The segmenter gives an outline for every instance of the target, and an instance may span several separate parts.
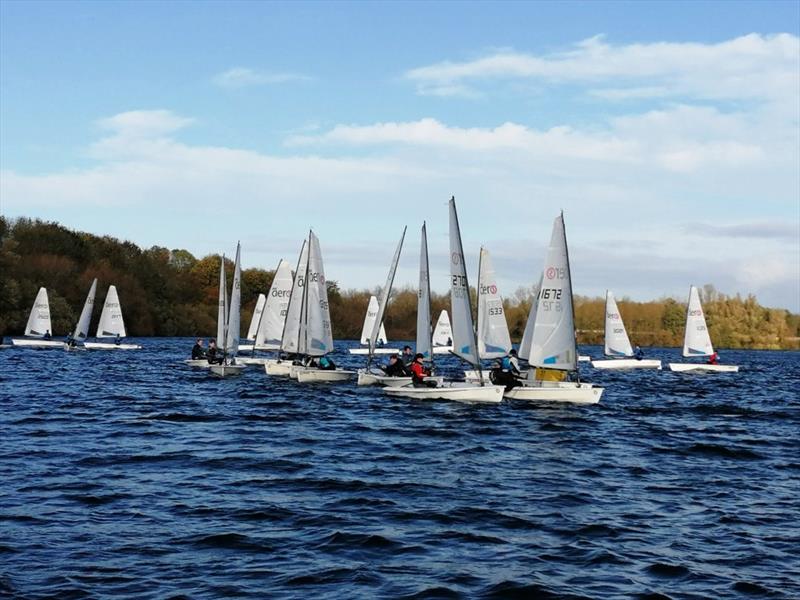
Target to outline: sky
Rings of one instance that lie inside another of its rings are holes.
[[[491,251],[501,293],[508,297],[538,280],[555,216],[564,211],[575,294],[599,296],[610,288],[619,299],[685,298],[690,284],[711,284],[726,294],[755,294],[762,304],[800,312],[800,2],[274,2],[24,2],[0,0],[0,214],[53,220],[72,228],[133,241],[143,247],[185,248],[199,257],[212,253],[232,254],[241,239],[243,266],[273,269],[281,257],[293,262],[310,227],[320,238],[327,276],[349,289],[381,286],[403,226],[409,227],[396,285],[416,286],[420,227],[427,220],[433,290],[449,290],[447,200],[455,195],[468,266],[475,275],[480,245]]]

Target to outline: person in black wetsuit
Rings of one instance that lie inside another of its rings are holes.
[[[205,358],[205,351],[203,347],[203,339],[198,338],[195,344],[192,349],[191,356],[192,360],[199,360]]]
[[[398,356],[393,354],[389,357],[389,361],[388,365],[383,366],[382,369],[387,376],[394,377],[400,377],[407,376],[407,371],[405,366]]]
[[[209,364],[223,364],[224,359],[223,354],[217,347],[214,339],[209,342],[209,347],[206,356]]]

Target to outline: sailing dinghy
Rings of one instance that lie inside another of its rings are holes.
[[[520,357],[527,359],[532,368],[529,374],[549,379],[551,375],[555,381],[529,379],[523,382],[523,386],[513,388],[504,394],[508,399],[594,404],[598,402],[604,390],[587,383],[568,381],[564,378],[570,373],[577,374],[577,353],[570,268],[563,213],[555,220],[542,277],[542,283],[536,299],[537,304],[528,354]]]
[[[92,283],[74,331],[64,345],[65,350],[73,350],[77,348],[78,342],[85,342],[88,336],[91,318],[93,310],[97,284],[97,278],[95,278]]]
[[[246,368],[244,364],[237,363],[236,358],[240,336],[241,275],[240,252],[240,244],[237,243],[237,248],[234,266],[234,272],[229,309],[226,313],[224,306],[227,302],[227,292],[224,275],[224,256],[222,262],[220,284],[220,292],[221,314],[223,318],[223,323],[221,332],[218,325],[218,343],[223,351],[223,364],[210,364],[209,369],[212,374],[218,377],[223,377],[240,374]]]
[[[25,334],[25,338],[12,338],[11,342],[14,347],[25,347],[45,349],[48,348],[64,348],[64,342],[50,339],[52,330],[49,302],[46,288],[41,287],[38,291],[26,325]]]
[[[447,310],[442,310],[438,318],[432,334],[433,353],[438,354],[450,354],[453,350],[453,337],[451,324]]]
[[[477,339],[473,324],[472,309],[460,230],[454,197],[449,201],[450,227],[451,307],[453,315],[452,339],[453,354],[474,366],[479,371],[479,379],[477,383],[463,382],[445,382],[435,387],[420,387],[408,386],[383,388],[388,395],[416,399],[438,399],[471,402],[501,402],[505,386],[484,383]]]
[[[279,351],[284,324],[287,312],[288,301],[291,293],[293,279],[289,263],[282,259],[278,263],[273,280],[267,295],[255,334],[253,348],[253,355],[258,351]],[[252,356],[238,359],[242,363],[248,365],[264,365],[268,362],[276,359]]]
[[[257,300],[251,319],[246,338],[249,342],[254,342],[256,337],[257,332],[263,313],[266,302],[266,296],[263,294],[259,294]],[[253,352],[254,348],[254,344],[239,344],[239,352]]]
[[[690,286],[689,298],[686,321],[684,342],[682,356],[687,358],[694,357],[712,357],[715,353],[707,327],[697,288],[694,286]],[[676,372],[738,372],[739,367],[735,365],[727,365],[704,363],[668,363],[669,369]]]
[[[378,314],[379,303],[377,298],[373,294],[370,298],[363,325],[360,340],[360,344],[368,347],[352,348],[347,351],[351,354],[362,355],[368,354],[399,354],[400,350],[393,348],[386,348],[377,346],[370,352],[369,343],[369,339]],[[378,338],[376,343],[382,346],[387,343],[387,338],[383,323],[381,322]]]
[[[89,350],[131,350],[142,349],[141,345],[135,344],[119,343],[120,339],[126,337],[126,331],[121,310],[121,306],[115,285],[110,285],[108,289],[98,325],[95,338],[99,339],[116,338],[117,341],[111,343],[105,342],[85,342],[84,347]]]
[[[287,305],[278,349],[280,353],[285,353],[289,356],[300,356],[300,342],[302,335],[301,320],[307,271],[308,253],[308,242],[304,240],[293,277]],[[268,359],[265,363],[265,371],[268,376],[291,376],[293,364],[291,359]]]
[[[608,289],[606,293],[604,334],[604,355],[611,358],[604,360],[591,360],[592,367],[599,369],[640,369],[645,368],[661,370],[661,361],[656,359],[636,359],[622,319],[612,292]]]

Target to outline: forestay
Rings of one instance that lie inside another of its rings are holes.
[[[689,300],[687,310],[683,356],[690,357],[711,356],[714,352],[713,347],[707,327],[697,288],[694,286],[690,286]]]
[[[452,343],[452,329],[448,313],[446,310],[442,310],[438,318],[433,334],[432,341],[434,346],[450,346]]]
[[[555,219],[550,243],[542,275],[542,285],[538,299],[530,352],[528,359],[532,366],[571,371],[577,370],[577,353],[574,324],[570,271],[563,214]]]
[[[51,323],[51,319],[48,296],[46,288],[41,287],[38,292],[26,325],[25,336],[42,337],[48,333],[52,333]]]
[[[126,337],[126,332],[117,291],[115,285],[110,285],[106,297],[101,314],[97,330],[96,337],[98,338],[117,337]]]
[[[607,290],[606,294],[605,317],[604,352],[605,356],[620,357],[629,357],[633,356],[633,350],[622,319],[617,306],[613,293]]]
[[[240,315],[241,293],[241,275],[240,252],[240,244],[237,243],[233,280],[230,301],[230,307],[227,322],[227,334],[225,340],[225,354],[231,356],[235,356],[238,351],[240,335]]]
[[[274,278],[268,294],[255,339],[254,350],[279,350],[291,293],[293,280],[289,262],[281,259],[276,270]]]
[[[383,319],[391,293],[394,278],[401,253],[405,235],[407,229],[405,226],[392,260],[385,284],[381,291],[378,309],[369,339],[369,350],[371,354],[375,349],[378,337],[383,327]]]
[[[495,274],[488,250],[481,248],[479,262],[478,295],[478,317],[477,321],[478,345],[480,359],[490,359],[505,356],[512,347],[501,296],[497,287]]]
[[[378,300],[373,294],[370,298],[361,333],[360,342],[363,345],[368,345],[370,336],[378,314],[378,309],[379,307]],[[381,323],[379,334],[377,341],[382,343],[386,343],[387,339],[383,323]]]
[[[425,359],[432,359],[432,345],[430,299],[430,286],[426,225],[423,223],[421,234],[419,280],[417,311],[416,340],[416,352],[422,354]],[[445,317],[447,312],[443,311]]]
[[[266,296],[263,294],[259,294],[257,300],[250,323],[246,339],[252,341],[256,339],[257,334],[263,314],[263,312],[266,302]]]
[[[308,242],[304,241],[301,249],[296,268],[287,310],[280,349],[290,353],[301,353],[301,340],[304,347],[305,341],[301,319],[305,297],[305,286],[308,264]]]
[[[95,299],[97,283],[97,278],[95,278],[91,285],[73,335],[73,339],[79,341],[85,340],[89,334],[89,330]]]
[[[306,297],[306,330],[305,334],[306,340],[305,354],[312,356],[321,356],[334,350],[326,282],[323,263],[319,241],[316,235],[311,232],[309,238],[309,249],[307,286]]]
[[[450,223],[449,229],[450,245],[451,299],[451,309],[453,316],[452,338],[453,342],[453,353],[472,365],[480,365],[478,353],[470,301],[468,281],[459,226],[455,203],[452,197],[449,203]]]

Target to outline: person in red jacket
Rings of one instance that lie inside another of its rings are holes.
[[[714,365],[718,364],[719,359],[719,355],[716,351],[711,355],[710,355],[708,359],[707,364]]]
[[[431,375],[430,371],[425,367],[423,362],[424,358],[423,354],[417,353],[414,357],[414,361],[411,365],[410,368],[412,376],[412,382],[414,387],[436,387],[436,382],[434,381],[424,379]]]

